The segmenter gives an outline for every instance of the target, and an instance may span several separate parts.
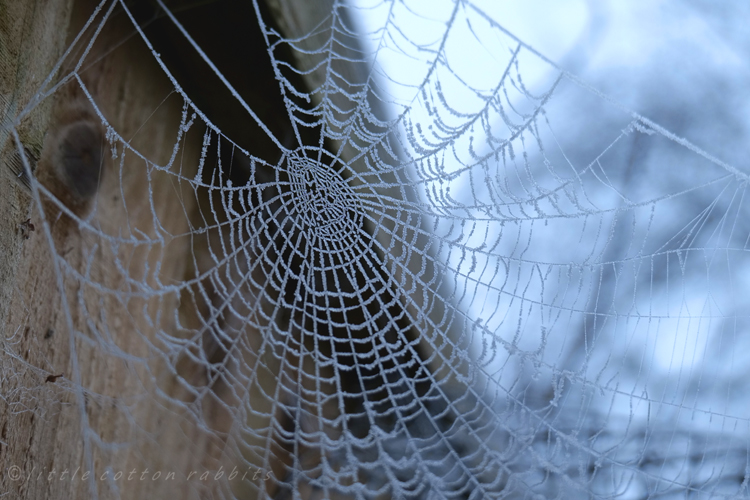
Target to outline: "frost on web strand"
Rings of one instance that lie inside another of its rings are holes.
[[[333,4],[328,12],[292,0],[230,8],[217,4],[188,8],[105,2],[70,49],[54,78],[40,89],[34,106],[17,113],[13,133],[39,103],[52,102],[58,119],[35,166],[15,133],[18,160],[28,176],[42,240],[50,249],[48,270],[59,290],[56,325],[67,379],[52,392],[46,384],[22,386],[9,403],[57,398],[72,406],[80,424],[80,460],[90,466],[179,471],[180,488],[196,497],[343,498],[599,498],[728,497],[747,494],[748,419],[740,351],[748,324],[741,276],[747,269],[746,177],[662,127],[619,106],[543,58],[492,16],[470,2]],[[233,467],[269,472],[268,480],[189,480],[189,470],[230,471]],[[86,487],[97,497],[135,497],[142,485],[93,482]],[[15,335],[5,342],[4,376],[24,366]],[[86,173],[83,150],[102,166],[76,190],[76,177],[61,165]],[[85,136],[86,149],[66,145],[71,127]],[[361,28],[363,16],[383,19],[377,31]]]

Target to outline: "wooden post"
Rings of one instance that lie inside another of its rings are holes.
[[[214,486],[185,480],[190,471],[204,472],[217,444],[210,432],[200,429],[188,403],[195,397],[171,361],[159,355],[158,346],[195,326],[194,304],[168,287],[192,274],[192,245],[189,220],[196,215],[196,197],[189,183],[197,168],[203,130],[183,131],[176,162],[169,164],[184,120],[184,104],[122,11],[105,6],[46,87],[65,82],[41,102],[35,102],[45,79],[97,7],[94,2],[3,0],[0,4],[0,102],[2,106],[0,196],[0,328],[3,334],[0,358],[0,490],[16,498],[165,498],[169,496],[197,498]],[[110,16],[81,67],[75,70],[82,52],[105,16]],[[24,164],[33,169],[36,181],[22,184]],[[138,470],[137,480],[126,480],[131,470]]]

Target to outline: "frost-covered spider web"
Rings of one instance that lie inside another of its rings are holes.
[[[242,61],[223,66],[205,46],[192,14],[199,8],[103,1],[32,101],[7,128],[17,152],[15,170],[28,185],[38,222],[35,234],[51,249],[50,268],[61,299],[55,305],[67,355],[56,399],[70,405],[80,427],[80,461],[97,472],[85,485],[92,497],[135,497],[145,486],[115,479],[117,470],[176,472],[176,479],[162,487],[208,498],[735,498],[750,496],[750,421],[746,350],[749,331],[747,174],[677,135],[684,132],[629,110],[524,44],[490,7],[471,2],[333,2],[330,11],[293,1],[249,4],[241,23],[263,35],[258,59],[273,76],[254,101],[230,74]],[[34,109],[53,99],[62,124],[48,135],[39,159],[25,147],[17,130]],[[4,378],[25,369],[16,333],[24,317],[6,328]],[[45,398],[49,383],[3,396],[22,411]],[[107,61],[129,44],[139,45],[138,55]],[[171,57],[168,44],[191,53],[184,61]],[[139,86],[128,81],[148,78],[162,83]],[[132,110],[142,99],[146,115]]]

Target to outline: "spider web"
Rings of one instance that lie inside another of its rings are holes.
[[[181,18],[183,10],[162,4],[148,21],[129,3],[103,1],[35,97],[7,128],[18,154],[13,168],[28,183],[57,284],[70,359],[62,389],[80,421],[83,463],[93,469],[133,462],[153,470],[178,470],[178,478],[199,498],[737,498],[749,495],[747,379],[742,356],[748,324],[746,289],[748,230],[744,197],[748,175],[591,87],[520,40],[489,11],[475,2],[335,2],[326,16],[289,11],[286,3],[253,4],[246,22],[262,32],[265,63],[286,112],[269,119],[232,81]],[[153,105],[152,136],[137,136],[145,122],[127,125],[99,96],[107,73],[91,78],[93,69],[125,42],[141,44],[169,91]],[[66,158],[35,162],[15,130],[38,105],[57,97],[76,102],[74,117],[58,134],[64,151],[70,134],[106,144],[99,173],[89,181],[75,172],[44,174],[44,166]],[[219,82],[223,97],[245,120],[239,128],[204,109],[209,98],[191,93],[147,26],[155,19],[168,26],[202,66],[189,69]],[[47,384],[23,387],[3,399],[24,413],[51,388]],[[15,334],[5,337],[4,380],[26,370]],[[129,497],[132,485],[94,479],[86,486],[92,497]],[[199,481],[177,466],[174,456],[195,457],[214,480]],[[72,251],[58,232],[66,223],[81,245]],[[167,102],[176,103],[177,121],[159,117]],[[89,360],[101,361],[112,373],[91,373]],[[364,18],[383,20],[374,32],[364,28]],[[170,145],[166,155],[153,149],[158,142]],[[121,385],[102,385],[101,378],[121,379]],[[109,435],[113,419],[121,434]],[[246,477],[229,477],[235,467]]]

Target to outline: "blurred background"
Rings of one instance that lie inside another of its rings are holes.
[[[533,443],[523,454],[539,468],[515,465],[552,497],[573,484],[594,498],[718,498],[748,495],[749,396],[747,352],[750,322],[747,183],[748,113],[748,5],[740,2],[682,1],[587,1],[473,2],[456,6],[449,2],[382,3],[357,1],[358,21],[369,37],[374,72],[381,76],[375,94],[389,105],[408,139],[411,176],[420,185],[448,273],[455,284],[451,299],[465,315],[475,361],[496,391],[485,394],[513,439]]]

